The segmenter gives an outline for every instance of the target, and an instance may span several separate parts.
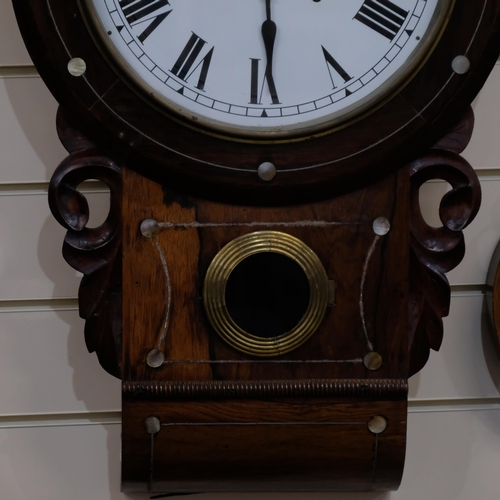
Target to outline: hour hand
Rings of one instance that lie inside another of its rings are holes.
[[[262,25],[262,34],[265,47],[267,61],[265,74],[273,104],[279,104],[279,100],[276,89],[273,76],[273,57],[277,28],[276,23],[270,19],[270,14]]]

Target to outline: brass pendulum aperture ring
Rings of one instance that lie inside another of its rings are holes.
[[[328,277],[321,262],[312,249],[299,239],[286,233],[275,231],[258,231],[241,236],[233,240],[220,250],[211,262],[205,277],[203,292],[204,305],[209,321],[218,334],[230,345],[241,352],[261,357],[270,357],[282,355],[295,349],[308,340],[318,328],[323,319],[327,309],[329,297]],[[305,313],[298,323],[290,330],[276,337],[265,338],[250,334],[238,325],[231,316],[226,305],[226,285],[233,270],[246,258],[256,254],[269,252],[278,253],[291,259],[299,265],[308,280],[310,292],[309,302]]]

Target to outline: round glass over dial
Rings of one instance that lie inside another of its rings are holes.
[[[80,0],[87,21],[102,47],[118,69],[144,96],[189,122],[227,134],[245,136],[282,137],[308,135],[336,125],[366,111],[389,96],[407,80],[430,51],[446,22],[454,0]]]

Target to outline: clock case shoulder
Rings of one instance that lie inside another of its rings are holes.
[[[74,118],[86,135],[119,164],[123,164],[152,179],[193,195],[237,203],[257,203],[270,205],[301,202],[330,197],[366,186],[400,168],[437,142],[458,121],[482,86],[497,59],[500,48],[500,2],[496,0],[457,1],[449,21],[433,52],[423,65],[398,92],[376,109],[334,132],[296,142],[242,142],[209,134],[159,110],[152,101],[138,94],[114,66],[108,55],[101,53],[82,17],[77,0],[12,0],[24,40],[40,75],[66,112]],[[257,175],[257,168],[264,160],[276,164],[278,172],[273,181],[265,183]],[[87,68],[84,76],[75,78],[68,73],[67,64],[73,56],[86,60]],[[452,71],[451,62],[458,55],[466,55],[472,66],[466,74],[460,75]]]
[[[59,137],[71,155],[60,164],[51,181],[49,192],[49,204],[54,217],[68,230],[63,244],[63,256],[70,265],[84,274],[79,292],[80,316],[86,320],[85,336],[89,352],[95,351],[104,370],[122,379],[122,252],[122,212],[150,211],[152,206],[144,206],[134,209],[122,206],[123,192],[123,171],[70,123],[60,108],[57,121]],[[442,318],[448,315],[450,302],[450,288],[445,274],[460,264],[465,252],[463,229],[473,220],[479,209],[481,198],[480,184],[472,168],[460,155],[467,145],[472,134],[474,118],[470,108],[460,122],[432,148],[402,169],[402,177],[409,176],[409,261],[407,270],[402,269],[403,274],[409,273],[407,337],[409,365],[400,375],[408,377],[418,372],[426,363],[431,349],[438,350],[442,342],[443,330]],[[87,179],[99,179],[110,188],[111,206],[109,214],[103,225],[97,228],[87,228],[89,209],[86,199],[77,190],[78,184]],[[443,225],[439,228],[430,227],[423,219],[419,203],[419,191],[422,184],[431,179],[444,179],[453,187],[443,198],[440,205],[440,215]],[[220,204],[183,196],[163,187],[165,203],[176,204],[190,212],[203,206],[206,213],[216,212]],[[144,191],[140,191],[139,198],[150,191],[159,187],[145,179],[129,182],[129,199],[142,182]],[[251,220],[260,220],[262,207],[249,207]],[[353,193],[342,196],[336,206],[341,207],[347,199],[359,200],[359,194]],[[308,210],[316,213],[326,202],[309,205]],[[127,178],[134,178],[129,172]],[[302,209],[291,206],[292,210]]]

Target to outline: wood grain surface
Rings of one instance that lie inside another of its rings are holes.
[[[237,206],[178,196],[128,169],[124,169],[124,337],[124,380],[262,380],[308,378],[405,378],[407,374],[406,313],[405,298],[408,292],[408,264],[409,236],[407,204],[409,184],[408,171],[402,170],[369,188],[327,201],[288,207],[267,207]],[[316,252],[329,278],[336,283],[336,302],[328,311],[320,328],[306,343],[291,353],[269,361],[257,360],[247,364],[248,357],[223,342],[212,330],[204,314],[201,293],[206,269],[219,250],[239,235],[272,228],[296,236]],[[147,353],[157,347],[166,312],[168,289],[159,247],[165,260],[171,285],[170,321],[163,345],[159,347],[165,354],[166,361],[161,368],[152,370],[145,362]],[[139,229],[146,218],[175,225],[163,229],[154,240],[143,237]],[[385,362],[377,372],[367,370],[361,360],[373,348],[383,356]],[[385,236],[376,236],[371,225],[379,216],[391,222],[391,231]],[[307,222],[322,221],[332,224],[318,227]],[[310,364],[291,361],[313,360]]]
[[[260,491],[334,491],[386,489],[398,486],[403,467],[406,431],[406,400],[385,401],[341,399],[285,400],[279,401],[194,401],[182,403],[124,402],[122,473],[127,489],[147,489],[152,492]],[[374,415],[383,415],[387,422],[386,431],[376,435],[369,431],[367,424]],[[144,430],[144,419],[154,414],[161,422],[161,430],[152,437]]]

